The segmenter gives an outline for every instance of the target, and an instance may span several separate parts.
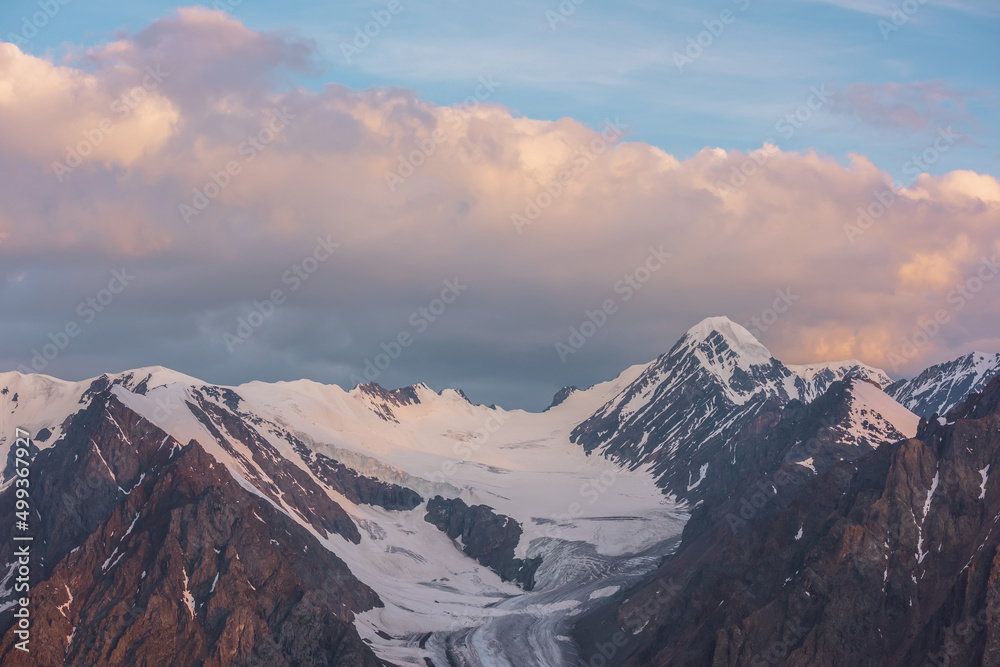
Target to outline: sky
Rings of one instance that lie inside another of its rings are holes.
[[[789,364],[857,358],[901,377],[972,350],[998,351],[1000,192],[997,137],[1000,6],[967,0],[884,2],[856,0],[743,0],[709,3],[444,2],[232,3],[186,8],[164,2],[10,1],[0,7],[0,283],[0,370],[30,369],[73,380],[148,365],[167,366],[217,384],[309,378],[349,386],[365,378],[393,388],[423,381],[435,388],[461,387],[474,401],[540,410],[562,385],[588,386],[661,354],[703,317],[725,315],[746,326],[778,357]]]

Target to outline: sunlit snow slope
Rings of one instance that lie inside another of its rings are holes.
[[[633,366],[614,379],[583,390],[562,391],[548,410],[537,413],[472,404],[460,390],[434,391],[424,384],[389,391],[373,383],[348,390],[307,380],[220,387],[156,366],[74,383],[38,375],[0,374],[0,460],[6,462],[16,427],[32,431],[40,448],[57,446],[76,414],[101,400],[162,430],[178,451],[195,441],[246,489],[308,530],[383,601],[355,619],[360,634],[383,659],[399,664],[552,665],[579,662],[569,635],[573,618],[638,583],[675,548],[691,507],[722,481],[743,435],[764,430],[791,400],[811,402],[838,381],[849,379],[849,401],[838,434],[847,446],[870,447],[914,434],[918,418],[880,389],[889,381],[884,372],[854,361],[786,367],[741,326],[719,316],[696,324],[671,350],[649,364]],[[814,471],[812,458],[799,463]]]
[[[78,383],[14,373],[0,374],[0,390],[9,409],[0,411],[1,455],[5,461],[15,426],[50,435],[37,443],[43,449],[57,442],[66,419],[104,391],[181,443],[197,441],[244,485],[310,530],[383,600],[384,605],[358,617],[358,630],[386,660],[419,664],[432,655],[438,638],[420,641],[428,633],[467,636],[501,616],[537,618],[531,597],[541,597],[565,614],[583,605],[590,595],[581,585],[602,579],[600,566],[589,572],[587,565],[623,561],[676,538],[687,516],[659,490],[645,470],[626,471],[603,457],[589,457],[568,439],[570,430],[644,369],[632,367],[615,380],[573,394],[565,402],[541,414],[472,405],[458,390],[438,393],[423,385],[392,391],[366,384],[350,391],[309,381],[216,387],[162,368],[149,368]],[[462,552],[461,538],[454,540],[424,519],[429,499],[436,496],[489,507],[496,514],[517,522],[523,529],[514,556],[543,559],[530,593]],[[413,509],[392,509],[346,497],[315,463],[322,457],[348,468],[351,475],[417,493],[423,499]],[[358,529],[358,543],[325,529],[314,487],[298,474],[306,476],[349,516]],[[655,566],[655,560],[642,556],[629,572],[633,577]]]

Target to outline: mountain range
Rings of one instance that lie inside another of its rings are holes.
[[[347,390],[306,380],[222,387],[157,366],[76,382],[13,372],[0,374],[0,527],[15,532],[15,429],[32,433],[31,494],[33,652],[29,657],[16,650],[16,544],[0,544],[0,637],[4,664],[361,665],[710,665],[773,664],[908,664],[958,643],[964,664],[998,664],[1000,637],[987,627],[958,642],[956,624],[969,618],[1000,628],[996,522],[1000,520],[1000,489],[989,482],[997,454],[1000,354],[973,353],[900,381],[858,361],[784,365],[744,328],[722,316],[701,321],[659,358],[586,389],[566,388],[540,413],[473,404],[459,389],[433,390],[423,384],[392,390],[366,383]]]

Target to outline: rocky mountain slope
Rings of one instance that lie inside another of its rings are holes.
[[[367,384],[351,390],[305,382],[216,387],[162,368],[150,368],[74,383],[14,373],[0,374],[0,461],[9,462],[16,427],[37,434],[31,476],[37,535],[46,542],[32,565],[33,600],[40,612],[34,646],[45,645],[44,664],[166,664],[164,656],[175,655],[176,664],[448,664],[457,658],[543,664],[526,642],[503,643],[495,637],[519,633],[551,661],[574,660],[575,647],[564,639],[574,615],[600,602],[589,593],[602,587],[631,585],[649,571],[678,538],[687,515],[658,490],[650,476],[586,454],[568,439],[569,430],[639,372],[574,394],[544,414],[473,405],[459,391],[434,392],[422,384],[394,391]],[[0,639],[12,646],[15,557],[9,540],[1,552],[0,599]],[[13,525],[14,470],[6,464],[0,482],[1,524],[9,535]],[[550,614],[538,615],[538,605],[552,605]]]
[[[919,419],[881,390],[890,380],[883,372],[855,361],[786,366],[742,328],[725,318],[709,318],[691,329],[667,354],[587,389],[567,388],[540,414],[472,404],[460,390],[434,391],[422,384],[391,390],[369,383],[348,390],[307,381],[220,387],[157,366],[74,383],[37,375],[0,373],[0,527],[11,532],[15,471],[12,446],[16,427],[34,434],[32,470],[34,529],[42,541],[31,567],[40,659],[47,664],[161,664],[173,655],[177,664],[518,665],[590,664],[601,632],[572,633],[594,619],[637,621],[623,599],[643,599],[643,585],[663,565],[674,579],[655,579],[664,590],[687,590],[689,573],[718,587],[735,586],[727,577],[771,548],[776,537],[752,537],[852,462],[875,461],[893,443],[917,434]],[[0,639],[9,650],[13,640],[15,548],[9,542],[0,548]],[[638,630],[604,659],[610,665],[638,655],[659,659],[668,648]],[[690,589],[693,614],[721,589]],[[676,602],[647,616],[650,629],[670,620]],[[726,627],[698,622],[684,639]],[[705,648],[681,642],[675,646],[705,658]]]
[[[856,377],[833,383],[823,395],[811,403],[794,400],[738,434],[735,460],[729,461],[727,453],[720,453],[720,459],[711,463],[721,471],[718,476],[710,480],[684,531],[685,544],[708,526],[723,519],[730,528],[745,525],[749,519],[783,505],[792,499],[807,481],[828,471],[840,462],[857,460],[884,445],[896,442],[917,431],[919,419],[897,404],[872,383]],[[747,500],[763,490],[769,499],[768,508],[757,508]],[[783,483],[775,484],[776,474]]]
[[[887,393],[913,412],[923,417],[930,418],[935,415],[943,415],[964,401],[971,393],[980,391],[996,376],[1000,373],[1000,353],[992,354],[974,352],[948,362],[931,366],[912,379],[895,382],[886,388]]]
[[[741,524],[720,517],[663,565],[651,581],[579,625],[577,636],[612,665],[923,665],[927,664],[1000,665],[1000,487],[991,473],[1000,465],[1000,378],[950,413],[945,422],[921,420],[916,437],[878,448],[856,459],[839,462],[801,484],[780,469],[754,492],[743,491],[750,507]],[[775,428],[772,446],[792,451],[822,415],[792,407]],[[842,409],[843,401],[834,401],[817,412]],[[801,488],[785,495],[772,492],[776,488]],[[620,627],[619,636],[600,630]]]
[[[34,611],[32,653],[15,651],[9,611],[4,614],[0,649],[5,665],[113,664],[296,665],[355,664],[361,666],[382,664],[353,627],[354,614],[381,605],[378,596],[354,577],[344,563],[324,547],[309,532],[265,499],[243,487],[195,441],[183,446],[105,390],[95,394],[86,407],[68,419],[60,443],[37,454],[32,467],[33,536]],[[332,502],[314,521],[355,539],[357,529]],[[14,487],[8,483],[0,498],[0,533],[14,534]],[[0,548],[0,560],[11,564],[16,543],[7,539]],[[0,594],[9,601],[13,568],[6,571]]]
[[[701,498],[712,477],[722,470],[713,464],[724,451],[732,462],[736,454],[737,434],[769,421],[768,417],[791,400],[810,401],[836,381],[852,375],[881,385],[889,380],[885,373],[854,361],[790,367],[781,363],[744,328],[724,317],[708,318],[691,329],[671,350],[647,366],[636,379],[572,431],[572,438],[589,452],[594,451],[630,467],[649,465],[664,490],[693,504]]]

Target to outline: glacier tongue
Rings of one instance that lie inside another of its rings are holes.
[[[421,662],[446,646],[462,646],[483,661],[500,660],[526,665],[559,664],[573,649],[561,636],[568,634],[572,617],[601,600],[590,594],[613,585],[625,586],[651,570],[679,536],[688,514],[660,490],[646,471],[625,469],[602,457],[590,457],[568,439],[572,428],[643,373],[645,364],[627,370],[618,378],[575,393],[543,414],[473,405],[458,391],[435,392],[424,385],[389,392],[376,386],[347,390],[308,381],[219,387],[161,369],[143,369],[77,383],[6,373],[0,387],[8,386],[3,416],[34,429],[54,427],[98,397],[106,394],[169,435],[174,452],[193,440],[227,468],[239,484],[306,528],[380,596],[385,606],[358,616],[356,626],[384,659]],[[425,519],[426,501],[412,510],[394,510],[352,501],[323,482],[307,463],[320,453],[365,477],[413,489],[427,500],[433,494],[490,507],[524,527],[516,556],[543,556],[534,591],[526,592],[464,554],[461,540],[453,541]],[[348,515],[361,536],[357,543],[335,532],[321,533],[311,513],[314,504],[298,485],[288,484],[289,464],[304,486],[319,489]],[[528,636],[542,637],[544,656],[530,659],[510,652],[524,649]],[[508,632],[525,633],[502,657],[495,652]],[[435,633],[421,648],[421,635]],[[59,434],[39,445],[53,446]]]
[[[384,600],[385,606],[358,616],[357,626],[385,660],[406,662],[457,654],[485,664],[560,664],[574,659],[572,644],[563,638],[574,616],[596,604],[613,588],[626,589],[672,549],[687,519],[687,509],[718,485],[717,476],[731,465],[740,436],[766,428],[792,398],[810,402],[839,380],[850,379],[851,410],[840,434],[852,443],[875,446],[889,433],[910,436],[918,418],[879,389],[889,381],[885,373],[854,360],[790,366],[779,361],[743,327],[725,318],[708,318],[694,327],[669,351],[652,362],[631,367],[612,380],[568,393],[542,414],[475,405],[456,389],[436,392],[423,383],[390,391],[372,383],[348,390],[307,380],[219,387],[156,366],[75,383],[14,373],[0,374],[0,406],[0,455],[6,456],[13,425],[53,432],[40,446],[50,447],[59,440],[61,423],[106,390],[136,413],[168,433],[176,450],[195,439],[247,488],[308,529]],[[509,517],[524,529],[514,552],[517,559],[543,557],[532,591],[526,592],[462,551],[469,542],[452,538],[424,519],[426,501],[438,495]],[[925,400],[927,395],[952,397],[989,373],[994,362],[985,355],[971,356],[965,363],[888,394]],[[318,460],[339,464],[364,485],[388,484],[424,500],[391,511],[327,482]],[[303,485],[344,511],[360,537],[319,530]],[[530,637],[541,658],[519,654]]]

